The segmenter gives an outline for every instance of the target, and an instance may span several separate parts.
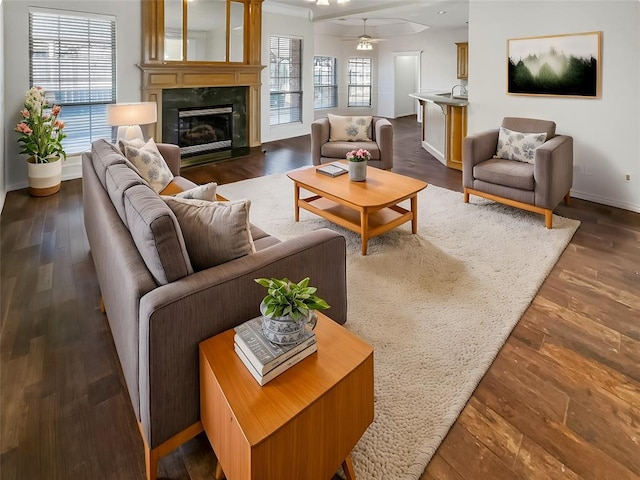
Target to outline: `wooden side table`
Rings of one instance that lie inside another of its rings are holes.
[[[349,454],[374,418],[373,368],[373,348],[321,313],[318,313],[317,335],[318,351],[261,387],[238,358],[233,347],[233,329],[202,342],[200,348],[201,420],[223,472],[229,480],[273,480],[288,479],[329,480],[342,464],[348,479],[356,479]]]

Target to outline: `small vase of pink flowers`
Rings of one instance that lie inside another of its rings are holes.
[[[369,151],[365,149],[356,149],[358,150],[353,150],[347,153],[346,158],[348,160],[349,174],[350,180],[355,181],[366,181],[367,161],[371,159],[371,155]]]

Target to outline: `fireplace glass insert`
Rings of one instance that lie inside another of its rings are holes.
[[[207,154],[232,149],[232,120],[233,110],[232,105],[216,105],[218,106],[191,108],[193,107],[178,109],[178,143],[182,158]]]

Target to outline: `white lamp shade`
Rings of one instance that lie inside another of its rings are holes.
[[[152,102],[138,102],[136,103],[129,103],[111,104],[107,105],[107,123],[112,126],[118,126],[117,139],[124,138],[127,140],[131,140],[135,138],[144,139],[140,125],[155,123],[157,120],[157,110],[156,103]]]
[[[112,126],[122,126],[141,125],[153,123],[157,122],[157,110],[155,102],[140,102],[136,103],[127,103],[111,104],[107,105],[107,123]]]

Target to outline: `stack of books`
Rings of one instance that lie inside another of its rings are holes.
[[[317,351],[317,345],[315,333],[307,329],[300,341],[296,344],[284,346],[272,343],[262,334],[262,317],[257,317],[235,327],[234,350],[255,379],[262,386],[308,356]]]

